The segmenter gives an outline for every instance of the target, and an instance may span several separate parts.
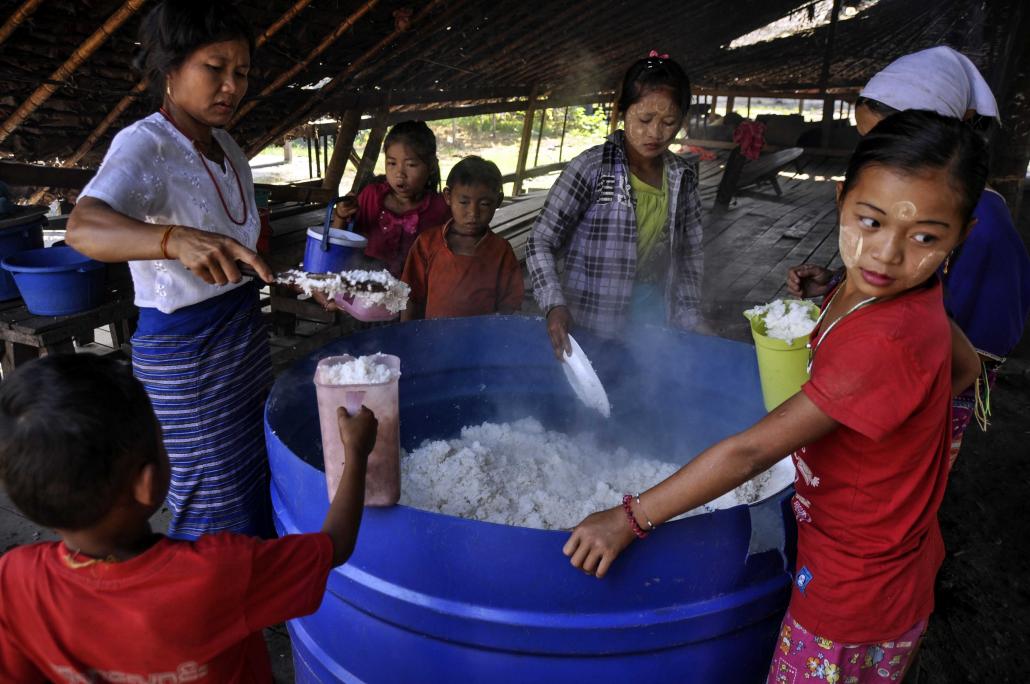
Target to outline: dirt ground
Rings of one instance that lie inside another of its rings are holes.
[[[948,554],[937,578],[936,607],[925,639],[918,677],[912,679],[920,684],[944,682],[1030,682],[1030,469],[1030,342],[1024,340],[1019,358],[1011,358],[1002,369],[991,398],[994,415],[987,433],[971,427],[952,473],[939,517]]]

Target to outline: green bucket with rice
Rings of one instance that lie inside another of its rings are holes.
[[[798,392],[809,377],[808,368],[809,354],[808,343],[810,338],[808,334],[793,338],[789,341],[770,336],[766,321],[768,310],[762,310],[775,306],[777,302],[743,312],[748,319],[755,344],[764,404],[769,412]],[[801,300],[782,300],[786,309],[803,310],[807,312],[812,324],[809,328],[810,333],[819,314],[819,308],[814,303]]]

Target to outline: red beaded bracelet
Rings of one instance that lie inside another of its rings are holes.
[[[631,528],[635,536],[640,539],[645,539],[649,534],[643,530],[637,522],[632,510],[632,503],[634,499],[633,495],[629,494],[625,494],[622,501],[622,505],[626,513]]]

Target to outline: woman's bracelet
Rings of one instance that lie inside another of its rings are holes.
[[[171,224],[166,227],[161,240],[160,245],[161,252],[165,260],[171,259],[171,258],[167,251],[167,245],[172,232],[178,226]]]
[[[623,496],[622,505],[626,513],[629,524],[635,536],[640,539],[645,539],[649,535],[638,524],[632,510],[632,503],[634,499],[633,495],[627,493]]]

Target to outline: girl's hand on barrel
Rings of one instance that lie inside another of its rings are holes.
[[[372,411],[365,406],[356,414],[352,416],[343,406],[337,408],[337,414],[340,436],[347,453],[360,458],[367,458],[375,446],[378,427],[378,422]]]
[[[572,535],[563,548],[563,553],[569,558],[572,565],[597,578],[603,578],[614,560],[629,544],[636,537],[626,519],[625,511],[620,507],[592,513],[574,528]]]
[[[788,292],[795,297],[804,298],[821,296],[829,292],[829,284],[833,274],[829,269],[813,264],[802,264],[788,269],[787,282]]]
[[[351,194],[340,199],[334,208],[331,226],[338,228],[345,226],[347,222],[357,214],[358,210],[358,206],[356,198]]]
[[[572,325],[572,318],[567,306],[562,305],[554,307],[548,312],[546,317],[548,334],[556,356],[559,361],[564,361],[565,357],[572,354],[572,348],[569,339],[569,332]]]
[[[170,258],[177,259],[189,270],[209,284],[221,285],[238,282],[243,278],[235,262],[240,261],[250,265],[265,283],[271,283],[275,279],[272,270],[258,254],[229,237],[185,226],[176,226],[168,237],[166,252]]]

